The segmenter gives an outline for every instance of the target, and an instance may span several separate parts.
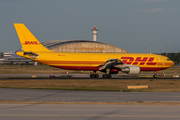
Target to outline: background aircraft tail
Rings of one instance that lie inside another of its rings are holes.
[[[20,23],[14,23],[15,28],[21,44],[24,52],[52,52],[52,51],[44,47],[36,38],[28,29],[24,24]]]

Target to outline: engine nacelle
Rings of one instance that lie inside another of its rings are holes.
[[[128,74],[139,74],[140,72],[140,67],[138,66],[128,66],[124,68],[121,70],[121,71]]]

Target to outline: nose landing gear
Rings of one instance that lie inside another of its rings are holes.
[[[155,78],[157,78],[158,74],[157,75],[158,71],[155,71],[154,75],[152,76]]]
[[[159,75],[155,74],[153,76],[154,78],[158,78],[156,77]]]

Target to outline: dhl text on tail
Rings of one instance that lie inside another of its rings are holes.
[[[129,74],[133,74],[135,75],[140,73],[140,71],[156,71],[166,69],[174,65],[174,63],[167,57],[160,55],[155,54],[125,53],[74,53],[58,52],[54,52],[44,47],[35,37],[28,29],[24,24],[20,23],[14,23],[15,28],[17,32],[19,39],[23,49],[24,50],[16,53],[18,55],[35,61],[55,67],[64,69],[77,70],[90,70],[94,72],[89,76],[92,78],[98,78],[99,76],[96,72],[96,71],[100,71],[105,73],[104,75],[103,73],[103,78],[111,78],[111,74],[116,74],[120,71]],[[154,77],[157,77],[157,74],[154,74]]]

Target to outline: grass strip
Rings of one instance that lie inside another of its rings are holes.
[[[33,80],[29,80],[23,79],[25,80],[0,80],[0,88],[12,88],[31,89],[39,89],[58,90],[78,90],[97,91],[108,91],[127,92],[180,92],[180,80],[173,79],[171,80],[172,79],[165,80],[167,79],[162,80],[154,79],[122,79],[124,80],[118,79],[109,79],[105,80],[101,79],[80,79],[82,80],[72,79],[49,80],[37,79]],[[140,85],[146,85],[149,87],[146,89],[129,89],[126,87],[130,85],[135,85],[133,86]]]

